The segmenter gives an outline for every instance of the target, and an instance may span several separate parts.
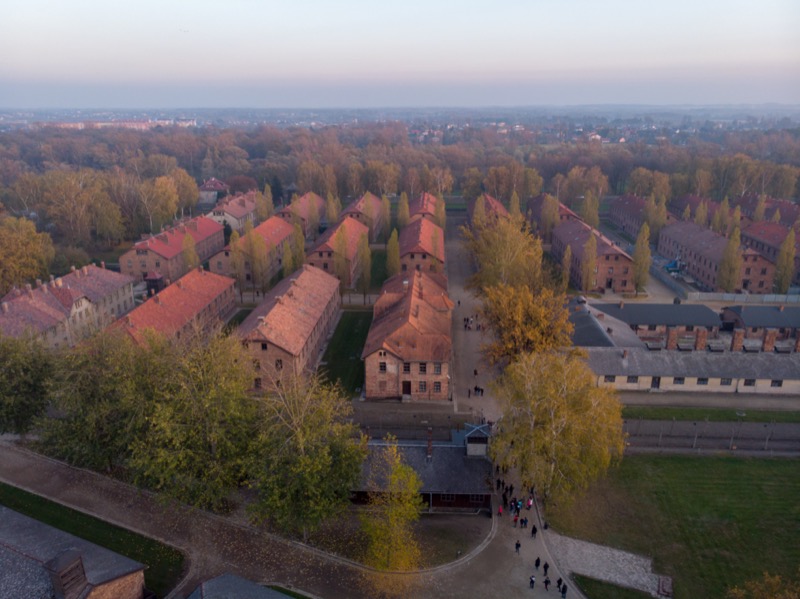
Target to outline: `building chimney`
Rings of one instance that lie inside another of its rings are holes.
[[[42,280],[40,279],[36,279],[35,284],[36,282],[36,287],[38,288],[42,287]]]
[[[668,327],[667,332],[666,350],[676,350],[678,346],[678,332],[676,328],[672,327]]]
[[[596,314],[596,318],[601,321],[604,320],[605,313],[601,312],[599,312]],[[578,311],[580,310],[580,306],[576,306],[576,311]]]
[[[745,329],[741,328],[736,328],[733,332],[732,342],[731,343],[730,351],[735,352],[739,352],[743,350],[744,341],[745,333]]]
[[[101,268],[104,269],[106,268],[106,265],[104,261],[101,261],[100,264]]]
[[[2,312],[6,314],[9,312],[10,307],[8,302],[2,302]],[[800,336],[798,336],[798,342],[800,345]]]
[[[161,304],[160,299],[161,298],[157,295],[155,295],[153,296],[153,300],[156,304],[160,305]]]
[[[619,304],[619,308],[622,309],[624,308],[624,301],[620,301]]]
[[[73,264],[70,268],[71,273],[76,271],[76,268]]]
[[[774,352],[775,348],[775,342],[777,338],[778,330],[775,328],[768,328],[765,332],[762,347],[762,351],[768,353]]]
[[[627,359],[628,355],[628,351],[626,348],[622,353],[622,357],[623,359]]]
[[[404,279],[403,282],[403,291],[406,292],[407,292],[409,287],[409,283],[408,279]]]
[[[427,460],[430,461],[432,460],[432,451],[433,447],[432,438],[432,427],[428,427],[427,432]]]
[[[794,350],[796,353],[800,353],[800,330],[799,328],[796,332],[796,336]]]
[[[57,599],[77,599],[82,596],[89,585],[80,553],[72,548],[60,553],[55,557],[43,565],[48,574],[53,588],[53,596]]]
[[[696,330],[695,337],[695,345],[694,347],[695,351],[704,351],[707,345],[708,331],[707,327],[700,327]]]
[[[784,305],[780,305],[778,308],[779,313],[784,311]]]

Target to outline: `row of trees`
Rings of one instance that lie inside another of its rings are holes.
[[[563,292],[563,279],[547,275],[542,268],[541,240],[530,232],[522,217],[479,223],[463,231],[466,245],[478,268],[469,283],[482,299],[481,318],[491,332],[491,339],[483,349],[490,362],[502,367],[502,373],[492,386],[503,412],[496,425],[490,449],[493,459],[502,467],[516,468],[524,489],[534,485],[544,500],[568,501],[571,495],[584,489],[593,480],[604,473],[613,461],[621,457],[623,444],[621,406],[612,391],[596,387],[593,375],[582,356],[570,349],[572,329]]]

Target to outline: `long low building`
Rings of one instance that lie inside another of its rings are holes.
[[[749,353],[736,351],[713,352],[707,351],[654,351],[636,348],[613,348],[593,347],[587,349],[588,364],[597,377],[597,385],[623,391],[654,391],[763,394],[778,395],[800,395],[800,353],[782,354],[770,352]]]

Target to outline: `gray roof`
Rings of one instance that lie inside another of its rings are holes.
[[[465,446],[459,446],[434,444],[431,461],[427,461],[427,444],[398,444],[405,463],[414,469],[422,481],[421,493],[478,494],[490,494],[492,490],[492,466],[487,458],[467,456]],[[361,490],[367,490],[374,459],[378,450],[386,444],[382,442],[370,442],[369,452],[362,468]]]
[[[800,354],[796,353],[788,354],[764,353],[689,351],[652,351],[645,349],[631,348],[624,350],[617,348],[588,348],[588,364],[597,375],[638,376],[668,376],[770,379],[791,380],[800,380]]]
[[[572,341],[573,345],[581,347],[613,347],[615,344],[609,336],[604,326],[582,305],[576,312],[573,306],[578,304],[570,303],[569,321],[573,324],[574,328],[572,336]]]
[[[232,574],[227,573],[202,583],[189,595],[188,599],[286,599],[288,595],[260,585]]]
[[[745,327],[795,328],[800,328],[800,307],[796,307],[741,305],[737,305],[724,308],[739,316]]]
[[[81,554],[87,581],[95,586],[146,568],[142,564],[70,534],[23,515],[0,505],[0,599],[16,599],[22,597],[34,599],[51,597],[53,591],[49,576],[43,565],[64,551],[72,549]]]
[[[629,325],[703,326],[708,327],[718,327],[720,323],[720,315],[704,305],[690,304],[672,304],[626,303],[621,307],[619,303],[593,303],[591,306]]]

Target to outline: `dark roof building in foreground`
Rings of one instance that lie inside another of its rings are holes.
[[[189,595],[188,599],[285,599],[290,596],[283,593],[229,573],[225,573],[202,583]]]
[[[129,599],[142,599],[145,591],[144,576],[145,565],[4,507],[0,505],[0,599],[49,599],[53,597],[64,597],[86,599],[100,598]]]
[[[702,326],[711,329],[720,325],[720,315],[706,306],[697,304],[671,304],[631,303],[619,302],[617,303],[593,303],[592,307],[626,323],[634,330],[644,327],[695,327]]]
[[[722,319],[727,328],[738,328],[745,329],[747,338],[762,338],[767,330],[776,329],[778,339],[785,339],[794,338],[800,329],[800,307],[744,305],[736,305],[724,308],[722,315]]]

